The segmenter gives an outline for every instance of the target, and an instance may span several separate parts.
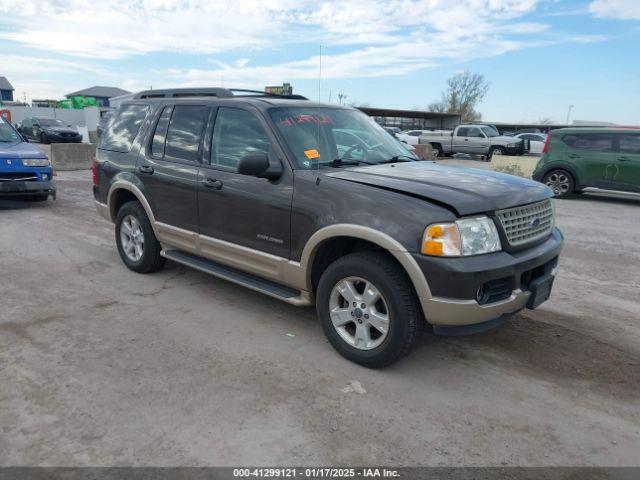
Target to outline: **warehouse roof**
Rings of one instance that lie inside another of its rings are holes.
[[[0,90],[9,90],[13,91],[14,89],[6,77],[2,76],[0,76]]]
[[[117,87],[99,86],[93,86],[85,89],[70,93],[65,95],[67,98],[75,96],[102,97],[109,98],[131,93],[131,92],[125,90]]]

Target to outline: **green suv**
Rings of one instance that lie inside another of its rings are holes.
[[[565,128],[552,131],[547,138],[542,155],[533,173],[533,179],[542,182],[552,189],[557,198],[573,193],[580,193],[584,188],[593,187],[603,189],[640,193],[640,130],[628,128]]]

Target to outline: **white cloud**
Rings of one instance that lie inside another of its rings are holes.
[[[595,17],[604,18],[630,20],[640,20],[640,0],[593,0],[589,6],[589,10]]]

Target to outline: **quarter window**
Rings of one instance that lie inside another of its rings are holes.
[[[203,135],[204,127],[206,123],[208,115],[208,107],[204,106],[184,105],[176,105],[170,120],[166,136],[165,156],[188,161],[198,162],[200,141]]]
[[[619,148],[620,152],[640,154],[640,134],[622,134],[618,136],[619,142]]]
[[[218,111],[213,134],[211,150],[211,164],[236,169],[239,159],[250,154],[262,153],[267,154],[269,150],[269,139],[258,118],[250,112],[239,109],[222,107]]]
[[[125,105],[119,108],[115,118],[101,137],[100,148],[102,149],[125,153],[129,152],[144,120],[149,110],[149,105],[143,105],[135,104],[133,105]]]
[[[595,151],[612,151],[613,141],[614,136],[611,134],[597,134],[585,133],[583,134],[573,134],[565,135],[562,139],[564,143],[570,147],[575,149]]]
[[[164,156],[165,146],[165,141],[168,127],[172,111],[172,106],[166,106],[163,110],[157,123],[152,142],[151,149],[151,155],[156,158],[161,158]]]

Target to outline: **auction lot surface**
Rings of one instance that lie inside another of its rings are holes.
[[[640,196],[584,195],[557,202],[557,222],[567,238],[552,299],[537,310],[516,315],[500,329],[464,338],[442,338],[427,334],[408,358],[382,371],[367,370],[343,359],[327,344],[312,308],[301,309],[172,263],[157,274],[143,276],[125,269],[114,246],[113,226],[96,214],[91,193],[89,171],[61,173],[57,202],[0,208],[0,465],[329,465],[638,465],[640,437]],[[354,392],[350,382],[359,382],[367,393]]]

